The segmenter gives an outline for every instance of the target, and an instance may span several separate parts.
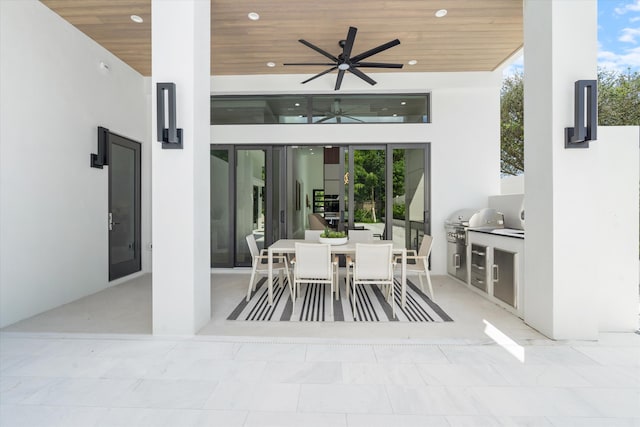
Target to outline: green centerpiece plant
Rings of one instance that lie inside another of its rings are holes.
[[[331,245],[341,245],[346,244],[348,240],[346,232],[342,231],[336,231],[325,228],[324,232],[320,234],[319,239],[320,243],[327,243]]]
[[[321,233],[320,237],[325,238],[346,238],[347,236],[346,232],[342,231],[336,231],[325,228],[325,230]]]

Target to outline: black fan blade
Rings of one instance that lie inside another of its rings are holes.
[[[306,83],[317,78],[326,74],[336,69],[337,67],[338,66],[334,66],[330,68],[308,79],[302,82],[302,84]]]
[[[364,59],[381,52],[395,46],[400,44],[400,41],[397,39],[391,41],[372,49],[362,53],[350,59],[352,63],[358,62]]]
[[[367,82],[372,85],[376,85],[376,81],[375,81],[362,72],[356,68],[349,68],[349,71]]]
[[[348,118],[348,119],[356,121],[361,123],[365,123],[365,121],[361,120],[349,115],[343,114],[342,117],[344,118]]]
[[[343,48],[343,59],[344,61],[348,61],[350,57],[355,39],[357,31],[357,28],[353,27],[349,27],[349,29],[347,37],[345,44]]]
[[[338,62],[338,59],[334,56],[320,48],[305,40],[299,38],[299,42],[312,49],[335,62]]]
[[[352,64],[352,67],[378,68],[403,68],[403,64],[387,63],[380,63],[364,62],[360,62],[358,63]]]
[[[337,78],[336,83],[334,90],[339,90],[344,76],[345,71],[344,70],[340,70],[339,69]]]
[[[335,117],[336,116],[327,116],[313,123],[322,123]]]
[[[336,64],[332,63],[285,63],[282,65],[287,66],[333,66]]]

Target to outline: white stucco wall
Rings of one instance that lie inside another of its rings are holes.
[[[90,153],[96,153],[97,126],[104,126],[117,133],[142,143],[143,163],[143,194],[149,195],[148,157],[146,147],[149,126],[148,95],[143,77],[36,0],[16,1],[0,1],[0,165],[0,327],[109,287],[108,286],[108,169],[96,169],[89,166]],[[149,216],[143,218],[142,238],[145,245],[149,240]],[[149,269],[149,252],[143,247],[143,269]],[[110,65],[110,73],[99,67],[101,60]]]
[[[638,269],[639,247],[639,218],[638,185],[640,177],[639,147],[640,141],[640,127],[636,126],[598,127],[598,140],[591,143],[589,150],[594,150],[597,157],[598,178],[596,187],[592,189],[592,195],[597,201],[597,210],[598,224],[587,232],[597,243],[597,294],[600,332],[621,331],[631,332],[638,329],[638,292],[639,276]]]
[[[407,73],[395,74],[377,73],[373,76],[379,83],[373,88],[351,76],[346,76],[340,93],[419,93],[432,92],[432,124],[371,124],[349,125],[327,124],[294,126],[290,125],[228,125],[212,126],[211,141],[215,144],[289,144],[298,145],[303,142],[311,144],[384,143],[431,143],[431,155],[432,233],[434,237],[432,256],[432,270],[434,274],[446,274],[446,243],[443,225],[446,218],[455,210],[467,207],[486,207],[487,195],[500,193],[499,158],[499,93],[502,76],[500,72],[490,73]],[[212,94],[333,93],[334,76],[314,80],[312,85],[300,85],[300,76],[283,75],[279,76],[225,76],[212,78]]]

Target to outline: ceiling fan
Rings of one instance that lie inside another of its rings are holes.
[[[349,111],[344,111],[341,106],[339,99],[335,99],[330,111],[326,111],[316,112],[320,115],[324,117],[314,122],[315,123],[323,123],[333,119],[335,119],[337,123],[341,123],[343,118],[362,123],[366,122],[351,115],[350,115]]]
[[[383,51],[400,44],[398,39],[393,40],[374,48],[354,56],[350,56],[358,29],[350,26],[346,40],[340,40],[339,44],[343,51],[337,57],[301,38],[299,42],[323,55],[334,62],[331,63],[285,63],[284,66],[315,66],[319,65],[330,66],[330,68],[302,82],[303,84],[315,79],[337,69],[338,74],[334,90],[339,90],[346,70],[372,85],[377,83],[357,68],[402,68],[403,64],[368,62],[360,62],[363,60]]]

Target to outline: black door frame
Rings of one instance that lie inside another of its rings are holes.
[[[109,281],[115,280],[122,277],[141,271],[141,147],[140,143],[131,139],[109,131],[109,138],[108,157],[110,160],[110,166],[108,169],[108,209],[110,221],[108,235],[108,259]],[[119,145],[128,149],[133,150],[134,156],[134,243],[133,241],[134,259],[127,261],[112,265],[111,248],[112,243],[111,232],[112,225],[118,225],[111,223],[113,208],[112,204],[113,188],[112,184],[113,172],[113,166],[112,145]]]

